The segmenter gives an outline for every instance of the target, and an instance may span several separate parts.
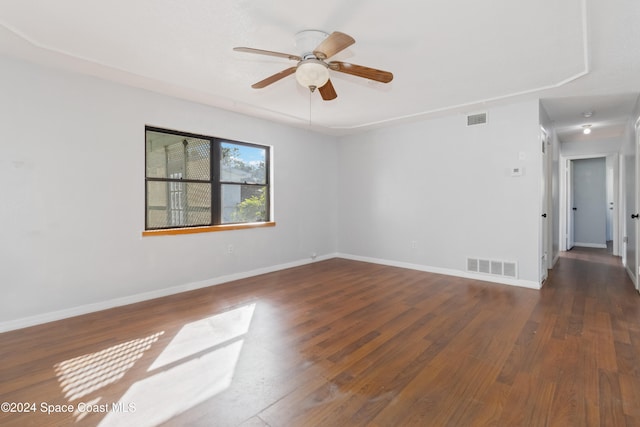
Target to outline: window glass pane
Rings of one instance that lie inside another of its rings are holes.
[[[147,177],[160,178],[210,180],[210,142],[206,140],[152,131],[146,131],[146,169]]]
[[[224,184],[222,187],[222,223],[257,222],[268,221],[268,214],[266,210],[266,187],[251,185],[246,185]]]
[[[147,181],[147,229],[190,226],[211,224],[211,184],[205,183],[167,182]]]
[[[268,176],[270,156],[268,147],[240,142],[190,134],[178,134],[168,130],[145,128],[146,165],[146,229],[153,230],[195,226],[269,221]]]
[[[266,168],[265,164],[266,156],[266,148],[248,146],[223,142],[221,145],[222,157],[220,161],[221,169],[221,178],[221,182],[249,183],[258,184],[266,184]]]

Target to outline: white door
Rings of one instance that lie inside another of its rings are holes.
[[[640,120],[637,121],[635,128],[636,133],[635,156],[635,187],[633,191],[635,202],[634,207],[635,211],[632,215],[631,223],[632,223],[631,229],[628,229],[628,235],[631,242],[633,238],[634,246],[631,251],[634,253],[635,263],[633,270],[636,288],[640,292],[640,281],[638,277],[640,271],[638,266],[640,265],[640,255],[638,249],[640,246],[640,236],[638,224],[638,221],[640,217],[640,196],[638,193],[640,190]]]
[[[574,237],[576,246],[606,248],[606,228],[607,224],[606,213],[606,162],[604,157],[574,160],[572,167],[573,172],[574,224]]]
[[[638,189],[638,144],[640,144],[640,137],[636,136],[638,140],[634,147],[634,153],[625,153],[624,161],[625,181],[625,195],[626,199],[624,220],[625,224],[626,249],[625,254],[626,266],[637,288],[638,284],[637,275],[638,277],[638,259],[637,254],[638,240],[637,231],[638,197],[637,193]],[[640,129],[636,126],[636,135]]]
[[[606,238],[607,242],[614,240],[614,203],[614,169],[612,163],[613,162],[612,157],[607,157],[606,183],[607,187],[606,191],[607,193],[607,202],[606,213],[607,219]]]
[[[549,169],[548,164],[548,138],[546,133],[543,129],[541,132],[542,172],[541,195],[541,201],[539,247],[540,284],[547,278],[549,265],[549,252],[548,248],[549,242],[549,234],[550,226],[548,194],[548,182],[549,178],[547,174]]]
[[[573,184],[573,161],[568,159],[566,165],[567,201],[567,210],[566,214],[567,220],[566,222],[567,226],[567,244],[566,249],[570,250],[575,246],[574,228],[575,210],[576,210],[574,197]]]

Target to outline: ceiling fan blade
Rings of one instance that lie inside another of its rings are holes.
[[[390,82],[393,78],[393,74],[390,72],[344,62],[338,61],[333,61],[328,64],[330,69],[340,72],[357,76],[384,83]]]
[[[324,101],[328,101],[337,98],[337,94],[330,80],[328,80],[327,83],[318,89]]]
[[[271,51],[252,48],[246,47],[234,47],[233,49],[234,51],[250,53],[257,54],[272,56],[285,58],[290,60],[299,61],[303,59],[299,56],[285,53]]]
[[[347,34],[336,31],[332,33],[317,46],[313,53],[318,59],[326,59],[333,56],[356,42],[355,40]]]
[[[263,80],[256,83],[251,86],[252,88],[257,89],[263,88],[279,80],[292,74],[296,72],[296,67],[291,67],[268,77]]]

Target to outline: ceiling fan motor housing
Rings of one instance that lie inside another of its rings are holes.
[[[295,45],[299,54],[303,59],[311,55],[315,58],[313,54],[314,49],[323,41],[330,35],[324,31],[316,30],[304,30],[299,32],[295,36]]]

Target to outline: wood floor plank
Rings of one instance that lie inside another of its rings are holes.
[[[635,420],[637,425],[640,425],[640,405],[637,403],[640,402],[640,383],[639,378],[623,374],[619,374],[618,377],[622,399],[622,405],[624,414],[629,417]]]
[[[580,358],[580,338],[569,336],[563,342],[561,369],[557,373],[558,380],[555,389],[549,414],[550,425],[560,427],[574,425],[588,425],[587,418],[586,400],[580,397],[585,387],[585,380],[581,373],[581,364],[578,362]]]
[[[586,420],[585,425],[592,426],[596,426],[600,425],[600,415],[599,400],[602,398],[608,398],[608,396],[601,396],[599,390],[599,370],[597,357],[593,357],[597,354],[597,342],[595,335],[592,331],[586,331],[580,340],[579,357],[576,364],[578,368],[576,371],[583,385],[582,393],[577,396],[583,398],[585,405],[585,416]],[[566,378],[564,376],[557,379],[562,382]]]
[[[488,386],[486,390],[465,410],[457,411],[449,420],[448,424],[454,426],[473,426],[475,425],[489,427],[501,427],[500,419],[504,410],[510,402],[509,398],[511,390],[511,386],[498,382],[494,382]]]
[[[0,401],[75,406],[71,413],[18,412],[0,411],[0,426],[184,426],[406,426],[620,426],[640,425],[640,299],[619,260],[600,249],[580,248],[563,254],[540,291],[342,259],[334,259],[25,329],[0,334]],[[108,412],[78,410],[84,404],[106,405]],[[137,408],[136,413],[119,410],[131,402]]]
[[[600,368],[599,373],[599,392],[600,396],[606,396],[606,399],[599,399],[600,419],[601,425],[623,426],[626,425],[626,418],[623,407],[621,390],[617,374],[611,372]]]
[[[595,315],[595,326],[597,346],[598,362],[599,368],[613,372],[616,372],[618,368],[614,342],[612,324],[609,313],[605,312],[597,312]]]
[[[509,426],[545,426],[550,424],[550,413],[549,409],[553,401],[553,397],[555,392],[556,383],[527,372],[522,372],[517,375],[511,390],[509,397],[509,404],[504,410],[499,422],[500,425]]]

